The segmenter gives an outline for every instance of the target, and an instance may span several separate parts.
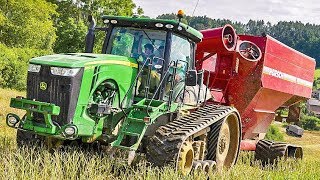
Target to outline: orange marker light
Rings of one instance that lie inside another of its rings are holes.
[[[178,13],[178,15],[184,15],[184,14],[183,10],[179,10]]]
[[[183,18],[184,14],[183,10],[179,10],[177,15],[179,18]]]

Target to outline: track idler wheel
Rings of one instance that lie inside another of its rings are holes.
[[[184,141],[182,145],[180,151],[178,159],[177,168],[181,171],[183,175],[185,175],[189,174],[192,169],[194,156],[194,152],[192,144],[190,141]]]
[[[298,159],[302,159],[303,155],[302,147],[294,145],[281,142],[276,142],[268,140],[259,140],[256,147],[255,154],[255,160],[259,160],[261,161],[263,165],[270,164],[268,163],[273,164],[277,162],[279,158],[284,158],[285,160],[289,158]]]

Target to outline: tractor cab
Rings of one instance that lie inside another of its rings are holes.
[[[187,72],[193,71],[193,75],[195,75],[195,47],[196,43],[201,41],[203,35],[196,30],[178,21],[133,17],[107,16],[103,16],[102,18],[106,28],[99,28],[106,31],[106,35],[102,50],[102,54],[109,54],[133,58],[136,60],[139,67],[139,71],[137,79],[135,83],[134,92],[136,98],[145,98],[169,101],[177,101],[178,97],[185,85],[185,80]],[[88,41],[87,35],[87,47],[86,52],[92,53],[93,41]],[[91,29],[95,29],[93,26]]]

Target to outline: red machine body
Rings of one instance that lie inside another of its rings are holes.
[[[269,36],[259,36],[237,35],[229,24],[221,28],[211,29],[202,31],[204,37],[202,42],[198,43],[196,52],[197,70],[204,70],[204,82],[210,90],[213,97],[216,102],[236,107],[241,115],[242,121],[243,139],[248,139],[258,137],[260,133],[265,133],[275,116],[275,111],[282,106],[289,107],[311,96],[315,66],[315,60],[289,47]]]

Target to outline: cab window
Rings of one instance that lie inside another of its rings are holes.
[[[193,47],[191,43],[186,39],[181,37],[174,34],[173,34],[172,38],[170,56],[169,67],[169,74],[167,82],[165,86],[164,99],[169,101],[170,89],[172,89],[172,93],[171,100],[177,102],[179,101],[180,96],[183,91],[186,72],[189,69],[193,67]],[[174,75],[174,71],[176,65],[176,72]],[[172,86],[173,83],[173,88]]]
[[[185,74],[187,70],[191,68],[193,64],[192,57],[193,50],[192,45],[188,40],[179,36],[175,35],[173,35],[172,38],[171,50],[170,55],[170,64],[176,63],[177,67],[176,73],[177,75],[177,77],[175,77],[176,81],[179,81],[184,80]]]

